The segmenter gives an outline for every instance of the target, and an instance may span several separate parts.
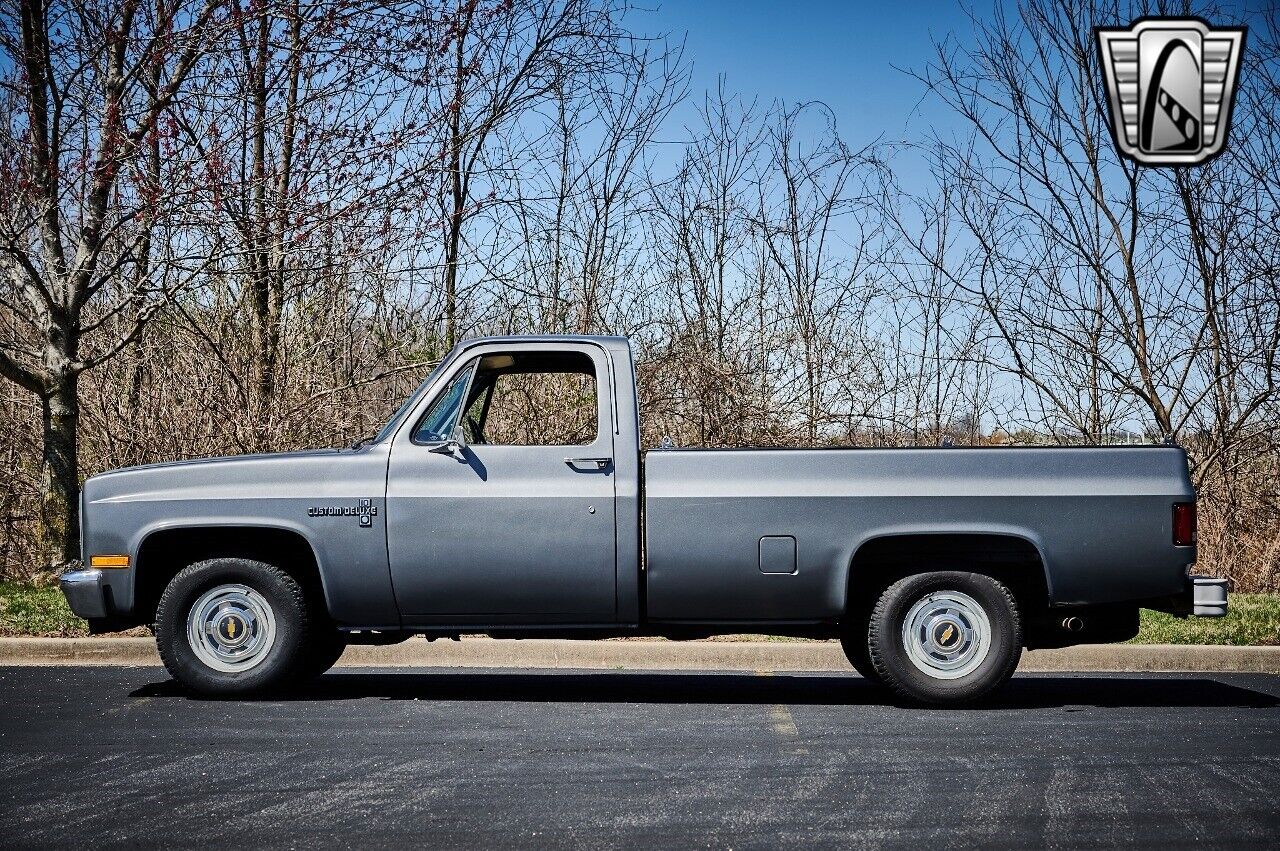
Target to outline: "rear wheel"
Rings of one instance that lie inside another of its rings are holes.
[[[1015,671],[1022,649],[1021,623],[1014,598],[1006,586],[986,575],[948,570],[910,576],[890,586],[878,600],[871,617],[868,633],[869,660],[884,683],[899,695],[914,700],[941,705],[965,703],[983,697],[1005,683]]]
[[[865,679],[877,684],[883,682],[871,661],[868,640],[869,619],[865,616],[855,618],[841,628],[840,643],[846,657],[857,673]]]
[[[159,653],[170,674],[186,687],[203,694],[215,696],[241,695],[264,691],[284,683],[304,660],[309,628],[308,615],[304,592],[293,578],[275,566],[247,559],[219,558],[193,564],[178,573],[164,590],[156,614],[156,634]]]

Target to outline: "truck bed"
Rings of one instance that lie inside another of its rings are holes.
[[[1049,595],[1052,604],[1137,601],[1182,593],[1196,548],[1173,546],[1171,504],[1195,499],[1183,451],[1175,446],[1130,447],[763,450],[658,450],[645,457],[646,600],[649,621],[698,622],[725,620],[809,622],[839,618],[857,552],[870,542],[892,535],[997,535],[1034,547]]]

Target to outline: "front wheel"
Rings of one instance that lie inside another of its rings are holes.
[[[346,650],[347,644],[346,638],[335,629],[318,629],[303,653],[303,660],[298,670],[299,680],[304,681],[318,678],[333,667]]]
[[[965,703],[983,697],[1004,684],[1012,676],[1022,652],[1022,630],[1016,603],[1008,588],[991,577],[970,572],[949,571],[919,574],[902,579],[885,590],[873,610],[868,635],[870,661],[883,682],[900,696],[921,702],[944,705]]]
[[[171,676],[197,693],[214,696],[244,695],[264,691],[285,683],[303,662],[308,638],[308,613],[304,593],[296,580],[274,565],[245,559],[221,558],[195,563],[180,571],[167,586],[157,607],[156,636],[160,655]]]

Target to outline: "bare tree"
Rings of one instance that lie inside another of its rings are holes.
[[[688,74],[681,46],[656,38],[627,38],[615,44],[613,61],[601,64],[551,95],[545,107],[532,111],[498,136],[489,160],[503,166],[491,170],[495,195],[475,217],[470,243],[475,247],[473,286],[484,286],[510,327],[531,327],[559,333],[586,333],[626,324],[628,287],[644,277],[647,252],[642,215],[648,197],[644,172],[659,129],[675,105],[685,97]]]
[[[623,7],[612,2],[594,3],[583,0],[539,0],[519,4],[457,0],[445,29],[443,50],[450,58],[439,85],[430,89],[426,112],[443,115],[440,177],[436,190],[442,248],[443,345],[450,347],[459,335],[463,253],[468,222],[498,199],[497,189],[513,168],[521,165],[501,143],[503,135],[514,132],[516,124],[538,106],[550,106],[629,59],[626,44],[631,37],[618,26]]]
[[[940,143],[934,171],[950,192],[949,210],[965,230],[967,261],[933,264],[988,314],[995,343],[993,365],[1013,376],[1028,393],[1027,413],[1062,439],[1108,440],[1117,430],[1141,429],[1153,437],[1177,437],[1190,449],[1195,482],[1209,497],[1210,509],[1241,504],[1231,485],[1234,470],[1274,431],[1262,415],[1276,400],[1277,304],[1275,297],[1276,235],[1275,10],[1250,23],[1273,36],[1252,42],[1228,152],[1205,167],[1150,170],[1119,158],[1111,144],[1092,26],[1127,21],[1140,11],[1087,1],[1060,3],[1026,0],[1009,15],[998,9],[990,21],[976,19],[970,48],[945,41],[921,78],[973,131],[968,141]]]
[[[10,70],[3,78],[4,117],[0,125],[0,262],[4,269],[0,303],[6,335],[0,343],[0,373],[39,398],[42,412],[42,546],[46,563],[64,562],[78,557],[78,378],[128,345],[177,288],[174,279],[155,273],[149,262],[151,229],[181,205],[189,162],[175,152],[159,169],[155,151],[169,136],[167,115],[225,26],[220,0],[203,0],[199,4],[126,2],[5,4],[0,11],[0,46]]]
[[[758,274],[775,282],[782,300],[781,313],[798,356],[796,377],[805,439],[816,443],[825,424],[847,424],[849,417],[831,417],[830,393],[837,384],[853,382],[863,362],[847,346],[836,345],[842,329],[859,325],[858,308],[865,305],[869,277],[883,256],[885,234],[878,215],[885,180],[873,148],[850,149],[835,131],[834,118],[824,104],[776,108],[766,132],[771,156],[767,172],[757,179],[757,204],[754,224],[760,234],[764,266]]]
[[[647,359],[641,381],[646,407],[658,432],[697,445],[740,445],[767,440],[766,435],[776,430],[767,352],[755,344],[760,316],[745,260],[752,239],[754,206],[752,184],[762,165],[764,133],[756,107],[728,94],[723,78],[715,91],[707,94],[699,111],[701,125],[689,129],[692,138],[674,175],[664,181],[653,177],[649,252],[655,267],[657,304],[652,307],[658,335],[647,348]]]
[[[979,441],[982,416],[992,413],[989,354],[985,339],[990,327],[981,308],[972,304],[955,280],[965,280],[974,270],[976,252],[963,250],[962,226],[952,214],[956,190],[944,180],[933,195],[915,200],[897,189],[884,216],[895,230],[895,250],[886,264],[885,313],[880,324],[887,331],[884,362],[892,365],[882,383],[893,389],[891,407],[884,415],[892,430],[909,433],[912,442],[933,443],[947,436],[970,443]]]
[[[409,227],[428,196],[422,185],[437,174],[431,116],[419,112],[421,92],[435,83],[439,61],[419,47],[439,37],[440,19],[429,9],[376,0],[315,3],[292,0],[243,6],[235,0],[228,48],[177,113],[183,140],[199,153],[206,173],[199,209],[201,223],[217,246],[221,275],[208,281],[210,289],[228,287],[245,314],[251,342],[247,375],[233,375],[239,408],[248,411],[257,431],[247,445],[265,449],[285,406],[280,384],[290,370],[284,350],[289,324],[301,321],[298,311],[328,288],[352,286],[360,277],[346,274],[363,265],[364,278],[388,287],[386,270],[368,268],[368,261],[397,251],[423,231]],[[420,53],[407,80],[403,55]],[[330,324],[315,315],[307,317],[313,328]],[[340,370],[334,377],[343,384],[356,377]]]

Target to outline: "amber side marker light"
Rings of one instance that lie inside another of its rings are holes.
[[[1194,503],[1174,503],[1173,508],[1173,544],[1177,546],[1193,546],[1196,542],[1196,508]]]
[[[130,559],[129,555],[95,555],[90,557],[90,566],[96,568],[125,568],[129,567]]]

